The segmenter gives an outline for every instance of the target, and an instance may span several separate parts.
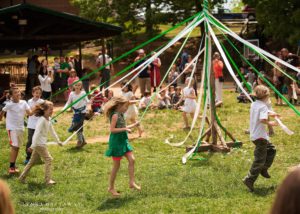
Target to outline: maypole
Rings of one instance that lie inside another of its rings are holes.
[[[209,29],[209,9],[208,0],[204,0],[203,9],[203,13],[205,18],[204,25],[205,33],[204,37],[205,41],[205,50],[204,69],[206,81],[209,81],[208,88],[208,94],[205,96],[209,96],[210,110],[210,119],[207,117],[205,119],[209,127],[202,136],[198,136],[200,137],[198,142],[196,142],[196,150],[195,146],[186,148],[187,152],[194,150],[194,152],[210,151],[219,152],[229,152],[231,147],[237,146],[241,146],[243,144],[237,141],[233,136],[227,129],[223,127],[218,117],[216,112],[215,91],[215,80],[214,73],[212,70],[212,37],[211,33]],[[226,142],[222,134],[222,129],[225,133],[225,135],[229,136],[232,141],[230,142]],[[205,108],[209,108],[206,105]],[[206,117],[204,114],[203,117]],[[204,141],[201,140],[204,139]]]

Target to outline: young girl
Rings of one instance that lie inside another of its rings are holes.
[[[50,154],[47,148],[47,138],[49,130],[56,141],[60,145],[62,145],[52,125],[51,120],[51,116],[53,112],[53,103],[49,101],[46,101],[41,104],[38,104],[35,108],[33,112],[35,116],[39,117],[36,127],[35,133],[34,133],[31,147],[29,149],[32,153],[31,159],[18,179],[23,183],[24,183],[27,175],[32,167],[39,158],[42,158],[45,163],[45,178],[46,184],[52,185],[56,183],[51,178],[51,164],[53,159]]]
[[[124,114],[128,110],[129,103],[127,99],[123,97],[113,97],[110,101],[105,104],[105,108],[104,112],[107,118],[110,118],[110,130],[109,147],[105,154],[107,157],[112,157],[113,161],[113,166],[110,177],[109,182],[109,186],[108,190],[113,196],[117,196],[121,195],[115,190],[115,185],[114,185],[117,173],[120,167],[120,162],[123,156],[127,157],[128,162],[129,180],[129,187],[138,190],[142,188],[135,183],[134,170],[134,163],[135,159],[132,152],[133,150],[128,141],[128,136],[127,132],[131,132],[131,128],[140,125],[137,123],[127,126],[125,121]]]
[[[126,121],[133,123],[133,124],[137,122],[138,112],[138,110],[135,104],[136,103],[135,98],[135,97],[132,91],[133,89],[131,84],[127,84],[128,80],[127,82],[126,80],[121,83],[121,87],[123,87],[122,92],[122,96],[124,96],[129,102],[128,110],[124,114]],[[142,135],[142,130],[140,126],[137,126],[139,134],[139,137],[143,136]]]
[[[183,95],[180,99],[176,105],[177,106],[182,102],[180,101],[184,100],[184,104],[182,107],[178,108],[183,111],[184,127],[184,129],[188,129],[189,127],[188,121],[187,114],[190,114],[193,119],[193,117],[196,107],[196,98],[195,91],[193,87],[193,79],[191,79],[191,83],[189,87],[188,85],[190,80],[190,77],[188,77],[185,82],[186,87],[183,90]]]
[[[166,90],[161,91],[157,96],[158,100],[158,108],[160,109],[169,108],[171,107],[170,100],[171,102],[171,98],[166,92]]]
[[[147,91],[145,91],[145,93],[143,97],[141,99],[139,103],[139,109],[144,110],[146,109],[149,104],[150,106],[148,107],[153,108],[154,106],[151,102],[151,92]]]
[[[265,178],[270,178],[268,171],[272,164],[276,154],[276,150],[274,145],[269,141],[269,136],[266,129],[266,125],[269,126],[274,126],[278,125],[276,121],[269,121],[269,116],[279,116],[269,112],[269,98],[270,94],[269,90],[266,86],[260,85],[253,89],[257,100],[251,104],[250,115],[250,137],[255,146],[254,156],[254,160],[252,165],[247,176],[243,180],[244,184],[247,186],[250,191],[254,191],[254,184],[260,174],[262,176]]]
[[[74,91],[71,92],[69,96],[68,100],[64,107],[65,110],[70,104],[74,104],[72,107],[73,113],[74,113],[71,126],[68,130],[69,132],[73,132],[79,130],[77,133],[77,148],[81,148],[87,144],[84,137],[83,132],[83,128],[81,128],[83,125],[85,117],[87,106],[89,102],[89,101],[84,90],[82,90],[82,82],[79,82],[74,85]],[[74,103],[76,101],[82,97],[84,96],[86,96],[78,102]]]
[[[43,59],[41,63],[41,66],[40,71],[38,77],[38,78],[40,82],[43,93],[42,91],[42,98],[45,99],[49,99],[51,95],[52,89],[51,84],[53,81],[53,73],[50,69],[49,71],[48,62],[46,59]]]
[[[73,88],[72,84],[76,81],[80,79],[77,77],[77,73],[76,73],[75,69],[72,68],[70,71],[70,74],[67,81],[68,81],[68,87],[69,85],[68,93],[68,97],[70,94],[72,90],[73,92]]]

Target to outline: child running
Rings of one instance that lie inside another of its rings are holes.
[[[110,175],[108,192],[109,192],[114,196],[120,196],[120,193],[117,192],[115,188],[115,181],[117,173],[120,167],[120,162],[123,156],[127,157],[128,162],[129,180],[129,187],[138,190],[142,188],[135,183],[134,169],[134,165],[135,159],[132,152],[133,150],[128,141],[128,132],[131,132],[131,128],[139,125],[139,123],[136,123],[129,126],[126,126],[124,115],[128,108],[129,104],[128,100],[124,97],[113,97],[110,101],[105,104],[105,108],[104,113],[106,117],[110,119],[110,128],[109,147],[105,154],[107,157],[112,157],[113,161],[113,167]]]
[[[36,125],[36,129],[32,141],[32,146],[28,149],[32,151],[32,156],[29,162],[26,166],[23,172],[19,178],[20,182],[24,183],[27,175],[32,167],[36,162],[41,157],[45,163],[45,180],[46,184],[51,185],[57,183],[51,179],[51,164],[53,159],[50,154],[47,148],[47,138],[49,130],[56,141],[60,145],[62,145],[52,125],[51,120],[51,116],[53,112],[53,103],[49,101],[45,101],[41,104],[38,104],[33,111],[33,114],[39,118]]]
[[[190,129],[188,121],[187,114],[190,114],[192,118],[193,118],[195,110],[196,110],[196,98],[195,91],[193,87],[193,79],[191,79],[191,82],[189,86],[190,77],[187,77],[185,83],[186,87],[183,90],[183,95],[177,103],[176,106],[180,105],[180,104],[184,99],[184,104],[183,106],[179,108],[182,112],[183,110],[184,129]]]
[[[32,143],[32,138],[34,134],[37,122],[39,118],[34,115],[28,117],[27,130],[28,128],[28,135],[26,147],[26,158],[24,162],[25,166],[29,161],[31,156],[31,154],[30,150],[27,150],[31,147]],[[36,105],[43,103],[44,101],[45,100],[41,99],[42,93],[42,88],[39,86],[37,86],[32,89],[32,93],[33,97],[32,99],[28,100],[28,104],[32,111],[34,109]]]
[[[243,180],[244,183],[248,188],[251,192],[254,191],[254,183],[260,174],[265,178],[270,178],[268,171],[272,164],[275,157],[276,151],[275,146],[269,142],[269,136],[266,129],[266,125],[272,126],[276,126],[278,124],[274,121],[269,121],[269,116],[279,116],[273,113],[271,114],[268,106],[270,93],[268,87],[260,85],[254,88],[254,92],[257,100],[251,104],[250,115],[250,135],[251,141],[255,144],[254,159],[250,170],[247,176]]]
[[[77,134],[77,144],[76,148],[81,148],[87,144],[84,137],[83,132],[83,128],[82,128],[87,110],[87,106],[89,102],[89,101],[84,90],[83,89],[81,80],[74,85],[74,91],[71,92],[69,96],[68,100],[64,107],[65,110],[70,104],[72,104],[72,108],[74,115],[73,115],[71,127],[67,130],[70,132],[78,131]],[[85,97],[79,101],[79,99],[83,97],[84,95]]]
[[[122,91],[122,95],[129,101],[129,105],[127,110],[124,115],[127,122],[136,123],[137,123],[138,111],[138,110],[135,104],[136,103],[135,98],[135,97],[132,91],[133,91],[132,85],[125,80],[121,84],[122,88],[123,87]],[[142,129],[140,125],[137,125],[138,132],[140,138],[142,135]]]
[[[30,108],[25,100],[21,100],[21,93],[19,89],[17,88],[11,88],[9,91],[10,97],[11,95],[11,100],[6,104],[2,111],[0,115],[0,122],[5,111],[6,113],[6,128],[8,132],[10,142],[9,142],[11,147],[10,152],[10,161],[9,174],[14,174],[19,172],[15,164],[18,155],[19,149],[22,144],[24,136],[24,118],[26,114],[30,116],[31,112]]]

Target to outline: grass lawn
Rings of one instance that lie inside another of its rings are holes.
[[[244,146],[239,149],[235,149],[228,154],[210,153],[200,154],[207,160],[189,160],[186,165],[181,165],[181,158],[185,152],[185,147],[175,148],[164,144],[164,140],[172,134],[174,135],[173,141],[177,142],[185,137],[186,132],[181,129],[182,125],[181,113],[175,111],[167,110],[148,112],[142,123],[145,129],[145,137],[131,141],[136,159],[136,175],[137,183],[142,185],[142,191],[138,192],[128,189],[127,161],[123,160],[116,182],[116,187],[122,194],[121,198],[114,199],[107,193],[108,181],[112,160],[103,156],[107,147],[106,142],[99,142],[88,145],[81,150],[74,149],[74,144],[69,144],[63,147],[49,146],[49,150],[53,157],[53,178],[58,184],[49,188],[43,183],[44,173],[44,165],[38,165],[32,169],[27,179],[27,184],[20,184],[16,178],[7,176],[9,147],[4,122],[0,123],[1,154],[0,165],[0,176],[10,185],[13,200],[17,213],[95,213],[99,212],[108,213],[249,213],[268,213],[274,197],[276,189],[286,175],[289,167],[300,163],[299,136],[299,118],[287,107],[274,107],[276,111],[282,115],[282,120],[290,129],[295,131],[296,135],[290,136],[283,133],[279,128],[275,128],[275,136],[271,139],[277,148],[277,154],[273,167],[269,170],[272,177],[269,181],[259,176],[254,193],[249,193],[241,181],[249,169],[253,158],[253,146],[244,130],[248,128],[249,118],[249,104],[237,104],[234,92],[227,90],[224,93],[225,106],[217,110],[222,122],[238,139],[244,142]],[[108,124],[101,115],[94,119],[85,129],[85,134],[88,139],[94,137],[104,137],[108,135]],[[59,117],[56,129],[63,140],[69,136],[66,130],[70,123],[71,113],[66,113]],[[20,169],[25,168],[22,164],[25,157],[23,145],[17,163]],[[189,140],[186,145],[190,145],[194,142]],[[195,130],[193,136],[194,140],[197,136]]]

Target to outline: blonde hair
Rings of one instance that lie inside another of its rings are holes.
[[[262,100],[270,96],[270,92],[269,88],[263,85],[259,85],[254,88],[254,93],[255,97],[259,100]]]
[[[115,111],[118,106],[125,104],[129,102],[125,97],[121,96],[114,96],[116,97],[112,97],[104,106],[104,115],[108,118],[110,118],[111,114],[112,114],[114,110]]]
[[[1,180],[0,181],[0,213],[3,214],[13,214],[15,213],[14,210],[10,197],[10,192],[9,188],[5,182]]]
[[[49,101],[45,100],[47,101],[44,101],[43,103],[36,105],[33,111],[33,114],[38,117],[42,116],[44,115],[46,110],[48,110],[50,106],[53,106],[53,103]]]

